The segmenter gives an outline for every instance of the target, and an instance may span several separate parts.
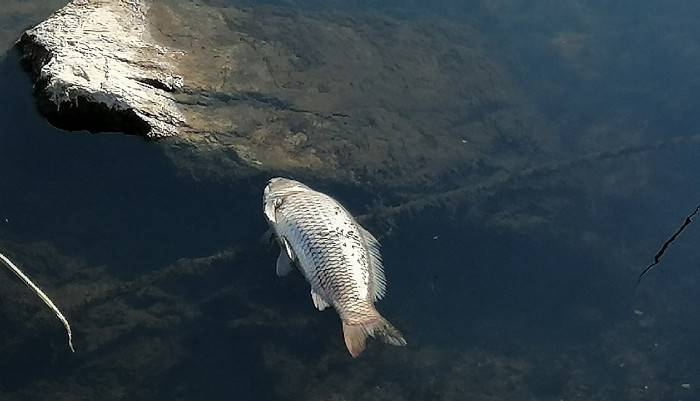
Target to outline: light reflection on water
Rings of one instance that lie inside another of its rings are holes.
[[[256,242],[264,228],[259,209],[259,181],[231,184],[200,182],[179,175],[158,145],[133,137],[62,132],[47,125],[34,109],[30,83],[12,53],[2,61],[0,119],[4,122],[0,137],[0,244],[41,281],[75,321],[77,354],[66,354],[60,332],[9,276],[2,283],[2,316],[8,323],[0,332],[5,344],[0,389],[6,399],[45,399],[47,388],[58,398],[147,399],[302,399],[325,400],[358,399],[618,399],[623,400],[698,399],[700,357],[697,291],[700,230],[691,225],[635,295],[633,287],[636,274],[700,198],[697,155],[700,145],[690,141],[653,151],[559,169],[514,181],[452,211],[438,208],[399,218],[393,235],[385,239],[385,258],[390,282],[388,298],[378,306],[407,335],[410,345],[405,351],[372,345],[363,359],[351,362],[343,352],[337,319],[330,313],[317,314],[310,306],[306,286],[298,276],[283,280],[274,277],[274,253]],[[594,91],[575,92],[580,98],[556,106],[542,99],[586,87],[579,75],[554,70],[559,88],[544,88],[533,96],[552,118],[564,112],[571,154],[602,148],[575,129],[612,119],[617,109],[646,119],[645,135],[602,139],[617,146],[645,143],[670,135],[692,134],[694,119],[666,102],[655,114],[653,104],[620,94],[616,102],[596,100]],[[656,74],[631,68],[639,76],[649,75],[651,86],[640,91],[653,94]],[[537,61],[526,58],[521,79],[527,80]],[[671,88],[687,98],[678,77],[670,77]],[[612,93],[624,94],[625,86],[608,89]],[[547,81],[546,68],[534,81]],[[372,200],[347,199],[354,204],[365,204]],[[76,294],[89,294],[94,300],[78,299]],[[27,21],[14,24],[19,32]],[[674,97],[664,92],[659,101]]]

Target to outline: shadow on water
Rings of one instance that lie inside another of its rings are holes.
[[[160,330],[137,318],[152,313],[155,322],[161,313],[144,311],[158,302],[138,292],[149,289],[149,282],[122,292],[118,276],[133,280],[183,259],[210,255],[232,246],[258,248],[258,238],[265,228],[260,209],[262,183],[237,187],[229,183],[201,183],[179,174],[163,153],[163,145],[130,136],[63,131],[48,125],[36,110],[30,80],[19,66],[17,54],[10,52],[0,62],[0,121],[4,122],[0,134],[0,240],[8,253],[21,255],[19,263],[37,276],[42,268],[76,285],[85,280],[89,293],[100,294],[101,285],[114,286],[117,291],[103,299],[68,308],[79,341],[78,353],[45,361],[47,356],[63,348],[63,344],[49,340],[55,332],[49,322],[17,322],[26,313],[3,310],[3,317],[17,323],[7,344],[0,369],[3,373],[2,392],[17,393],[24,399],[43,399],[29,390],[38,380],[54,380],[66,387],[88,383],[95,386],[139,388],[142,396],[132,389],[129,399],[151,399],[183,393],[187,399],[226,399],[232,388],[243,398],[259,397],[267,392],[255,362],[258,349],[250,346],[251,338],[264,338],[246,331],[234,333],[224,325],[231,315],[244,314],[247,306],[231,304],[231,298],[208,300],[209,291],[215,293],[257,270],[240,271],[240,263],[231,265],[231,258],[205,265],[207,269],[218,268],[217,273],[191,283],[178,279],[166,289],[202,309],[196,324],[161,324]],[[1,295],[4,304],[29,305],[27,311],[33,311],[33,300],[9,284]],[[164,319],[187,320],[187,307]],[[65,305],[70,297],[67,292],[59,303]],[[256,270],[257,259],[246,264]],[[60,257],[72,254],[78,261]],[[101,344],[90,350],[90,341]],[[77,287],[75,296],[86,292]],[[134,327],[128,330],[119,327],[123,324]],[[19,244],[35,244],[26,249]]]
[[[163,265],[178,258],[207,255],[225,246],[255,238],[264,227],[259,218],[259,193],[241,194],[237,188],[205,184],[180,176],[164,155],[160,144],[150,143],[138,137],[61,131],[48,125],[35,109],[30,80],[18,65],[17,55],[12,51],[0,63],[0,119],[4,126],[0,131],[0,184],[3,194],[0,198],[0,235],[7,239],[26,241],[48,240],[58,245],[68,253],[83,255],[95,264],[106,263],[125,273]]]

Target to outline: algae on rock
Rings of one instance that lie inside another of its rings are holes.
[[[526,165],[550,151],[555,143],[542,119],[510,79],[508,73],[492,59],[478,32],[467,26],[433,21],[399,20],[388,17],[334,13],[297,12],[282,8],[222,8],[194,2],[133,0],[126,1],[76,0],[22,37],[19,45],[37,81],[41,108],[57,124],[73,129],[118,130],[150,137],[172,137],[163,144],[177,166],[198,175],[235,179],[252,174],[284,173],[370,188],[395,188],[424,185],[454,171],[473,171],[472,182],[483,178],[489,169],[511,169]]]

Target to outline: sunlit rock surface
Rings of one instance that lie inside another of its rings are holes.
[[[168,149],[176,164],[196,174],[232,177],[258,172],[285,172],[356,184],[400,186],[426,182],[451,173],[477,171],[480,177],[495,170],[517,167],[552,145],[549,132],[504,71],[489,56],[477,31],[443,22],[395,20],[388,17],[296,12],[277,8],[220,8],[194,2],[172,2],[82,0],[73,2],[22,37],[20,47],[36,78],[42,111],[56,124],[67,128],[97,131],[121,131],[153,138],[170,136]]]
[[[36,77],[43,102],[43,111],[59,124],[72,128],[85,128],[93,130],[120,130],[156,137],[175,135],[184,121],[174,101],[169,93],[181,86],[182,79],[173,73],[175,53],[154,43],[151,39],[146,24],[147,5],[138,1],[79,0],[71,3],[47,20],[26,32],[21,39],[21,47]]]

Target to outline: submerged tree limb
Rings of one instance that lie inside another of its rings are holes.
[[[453,189],[408,200],[399,204],[391,206],[378,205],[372,208],[365,214],[356,217],[362,221],[377,219],[385,219],[390,220],[400,215],[420,212],[427,207],[455,204],[482,197],[486,194],[492,194],[518,180],[571,170],[595,162],[599,162],[656,151],[684,143],[700,143],[700,134],[694,135],[678,136],[658,141],[630,146],[622,147],[616,149],[585,155],[569,160],[540,165],[508,174],[481,184],[462,186]]]
[[[71,351],[75,352],[72,342],[72,331],[69,323],[65,317],[46,294],[25,275],[15,264],[0,252],[0,260],[19,278],[24,282],[24,284],[32,290],[54,313],[64,326],[68,336],[68,344]]]
[[[210,267],[216,262],[233,258],[238,255],[240,251],[236,248],[225,249],[213,255],[194,259],[181,259],[174,264],[139,276],[134,280],[122,283],[109,287],[100,294],[91,296],[89,300],[85,300],[81,305],[76,306],[75,310],[79,313],[96,305],[102,304],[113,299],[137,292],[159,284],[164,281],[189,276],[193,276],[202,275],[206,272],[206,268]]]
[[[654,257],[654,262],[645,268],[640,274],[637,281],[637,286],[648,272],[660,263],[661,257],[663,256],[667,249],[687,227],[692,223],[693,219],[700,211],[700,205],[698,205],[693,212],[688,215],[685,219],[682,225],[673,233],[671,237],[664,242],[659,250]]]

